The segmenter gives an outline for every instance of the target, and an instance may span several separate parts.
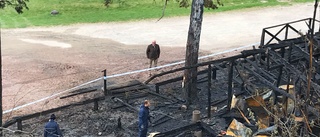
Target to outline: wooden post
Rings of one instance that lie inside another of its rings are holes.
[[[228,101],[227,108],[230,112],[232,98],[233,94],[232,89],[233,91],[233,86],[232,82],[233,78],[233,69],[234,63],[235,62],[231,61],[229,66],[228,69]]]
[[[270,68],[270,54],[268,52],[270,52],[268,51],[272,49],[268,49],[267,50],[267,70],[271,69]]]
[[[289,51],[288,55],[288,59],[287,59],[290,64],[291,62],[291,58],[293,47],[294,44],[292,43],[290,43],[289,47],[288,51],[289,49],[288,53]]]
[[[98,99],[94,99],[94,110],[97,111],[99,106],[98,107],[98,102],[99,100]]]
[[[208,118],[211,118],[211,65],[208,65]]]
[[[283,96],[283,99],[284,109],[285,107],[284,112],[285,116],[288,116],[288,110],[287,112],[288,106],[288,98],[285,96]],[[290,91],[290,72],[287,72],[287,77],[288,75],[287,80],[286,92],[290,94],[289,89]]]
[[[212,79],[215,80],[216,80],[217,72],[218,69],[214,67],[213,66],[212,73]]]
[[[22,120],[23,119],[19,118],[17,120],[17,129],[22,131]]]
[[[286,24],[285,27],[285,40],[289,39],[288,38],[288,26],[290,25]]]
[[[200,121],[201,113],[199,110],[194,110],[193,112],[192,119],[192,123],[196,123],[196,122]]]
[[[264,47],[265,37],[265,29],[263,29],[262,32],[260,44],[260,47]]]
[[[156,84],[156,93],[159,93],[159,85]]]
[[[279,87],[281,83],[281,79],[283,71],[283,66],[280,66],[279,70],[279,74],[278,74],[276,86]],[[274,94],[274,103],[273,101],[274,105],[277,101],[278,103],[278,99],[277,96],[278,96],[281,94],[279,93],[275,91],[274,90],[273,96]],[[284,58],[285,50],[285,48],[281,48],[281,57]]]
[[[120,130],[122,128],[121,117],[119,117],[118,120],[118,122],[117,126]]]
[[[308,23],[309,26],[307,27],[312,28],[312,20],[313,19],[309,18],[309,25]],[[310,29],[308,31],[308,35],[312,35],[310,34],[312,33]]]
[[[104,78],[103,76],[104,80],[104,94],[105,96],[108,95],[107,88],[107,73],[106,69],[101,72],[104,72]]]

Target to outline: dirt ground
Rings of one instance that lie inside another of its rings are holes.
[[[147,45],[155,38],[161,47],[161,56],[158,64],[163,65],[184,60],[185,54],[185,48],[189,22],[189,17],[175,17],[173,18],[164,18],[160,21],[156,22],[157,19],[129,22],[106,23],[84,24],[78,24],[67,26],[41,27],[34,27],[19,29],[2,29],[1,35],[2,39],[3,91],[3,108],[6,118],[21,114],[27,114],[36,111],[45,110],[60,105],[70,103],[65,101],[59,101],[56,96],[11,112],[10,109],[41,99],[103,76],[102,70],[107,69],[108,75],[112,75],[148,68],[148,61],[145,56],[145,50]],[[262,28],[283,23],[312,17],[313,9],[313,3],[307,3],[281,7],[255,8],[251,9],[204,15],[201,37],[200,48],[201,55],[205,55],[222,51],[246,45],[256,45],[260,40]],[[111,79],[113,81],[121,82],[121,80],[130,79],[146,80],[149,76],[149,72],[143,72],[133,75],[128,75]],[[297,26],[302,32],[306,28],[304,24],[297,24]]]

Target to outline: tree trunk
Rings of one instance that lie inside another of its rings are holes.
[[[1,43],[1,22],[0,25],[0,125],[2,128],[2,119],[3,115],[2,104],[2,59],[1,46],[2,48]],[[4,135],[2,134],[2,130],[0,128],[0,136]]]
[[[189,27],[187,43],[186,48],[186,57],[185,66],[187,67],[196,65],[198,62],[198,54],[200,39],[201,29],[203,14],[203,7],[204,1],[202,0],[193,0],[192,3],[192,7],[190,17],[190,23]],[[184,72],[184,80],[183,82],[185,90],[187,103],[188,105],[193,104],[197,98],[197,68],[195,67],[196,68],[186,69]]]

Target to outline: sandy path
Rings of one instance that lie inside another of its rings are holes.
[[[19,29],[6,29],[2,31],[3,48],[3,70],[4,92],[3,96],[4,110],[49,96],[57,92],[80,84],[96,78],[102,75],[101,70],[107,69],[109,74],[114,74],[147,68],[148,65],[145,56],[145,47],[151,40],[156,39],[162,47],[162,52],[159,64],[162,65],[169,63],[178,61],[184,59],[186,41],[189,22],[189,17],[176,17],[172,18],[164,18],[156,23],[156,19],[133,22],[121,23],[109,23],[81,24],[66,26],[29,28]],[[282,7],[258,8],[214,14],[205,14],[202,29],[200,50],[203,51],[216,52],[254,43],[259,42],[262,28],[305,18],[312,17],[313,7],[313,3],[308,3]],[[53,106],[51,104],[63,104],[68,103],[64,100],[58,100],[59,103],[52,103],[52,98],[44,104],[40,105],[42,110]],[[55,44],[62,43],[72,46],[67,48],[47,46],[41,43],[46,41]],[[304,23],[294,26],[299,30],[305,31],[306,25]],[[148,78],[148,73],[136,74],[134,78]],[[36,110],[40,108],[36,106],[32,106],[29,110]]]

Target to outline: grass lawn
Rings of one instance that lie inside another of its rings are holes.
[[[113,3],[108,8],[104,6],[104,0],[31,0],[27,3],[30,10],[24,10],[24,14],[17,14],[14,8],[8,7],[2,10],[0,8],[0,18],[1,28],[21,28],[33,26],[41,26],[64,25],[79,23],[113,22],[118,21],[141,20],[143,19],[158,18],[162,15],[162,11],[164,0],[113,0]],[[205,13],[212,12],[220,12],[255,7],[260,7],[280,5],[289,5],[296,2],[311,2],[315,0],[291,0],[291,2],[279,2],[276,0],[222,0],[224,6],[220,6],[217,10],[212,10],[205,9]],[[190,8],[179,8],[179,3],[175,0],[169,0],[165,13],[165,17],[189,15],[190,13]],[[57,15],[51,15],[50,12],[55,9],[61,13]]]

